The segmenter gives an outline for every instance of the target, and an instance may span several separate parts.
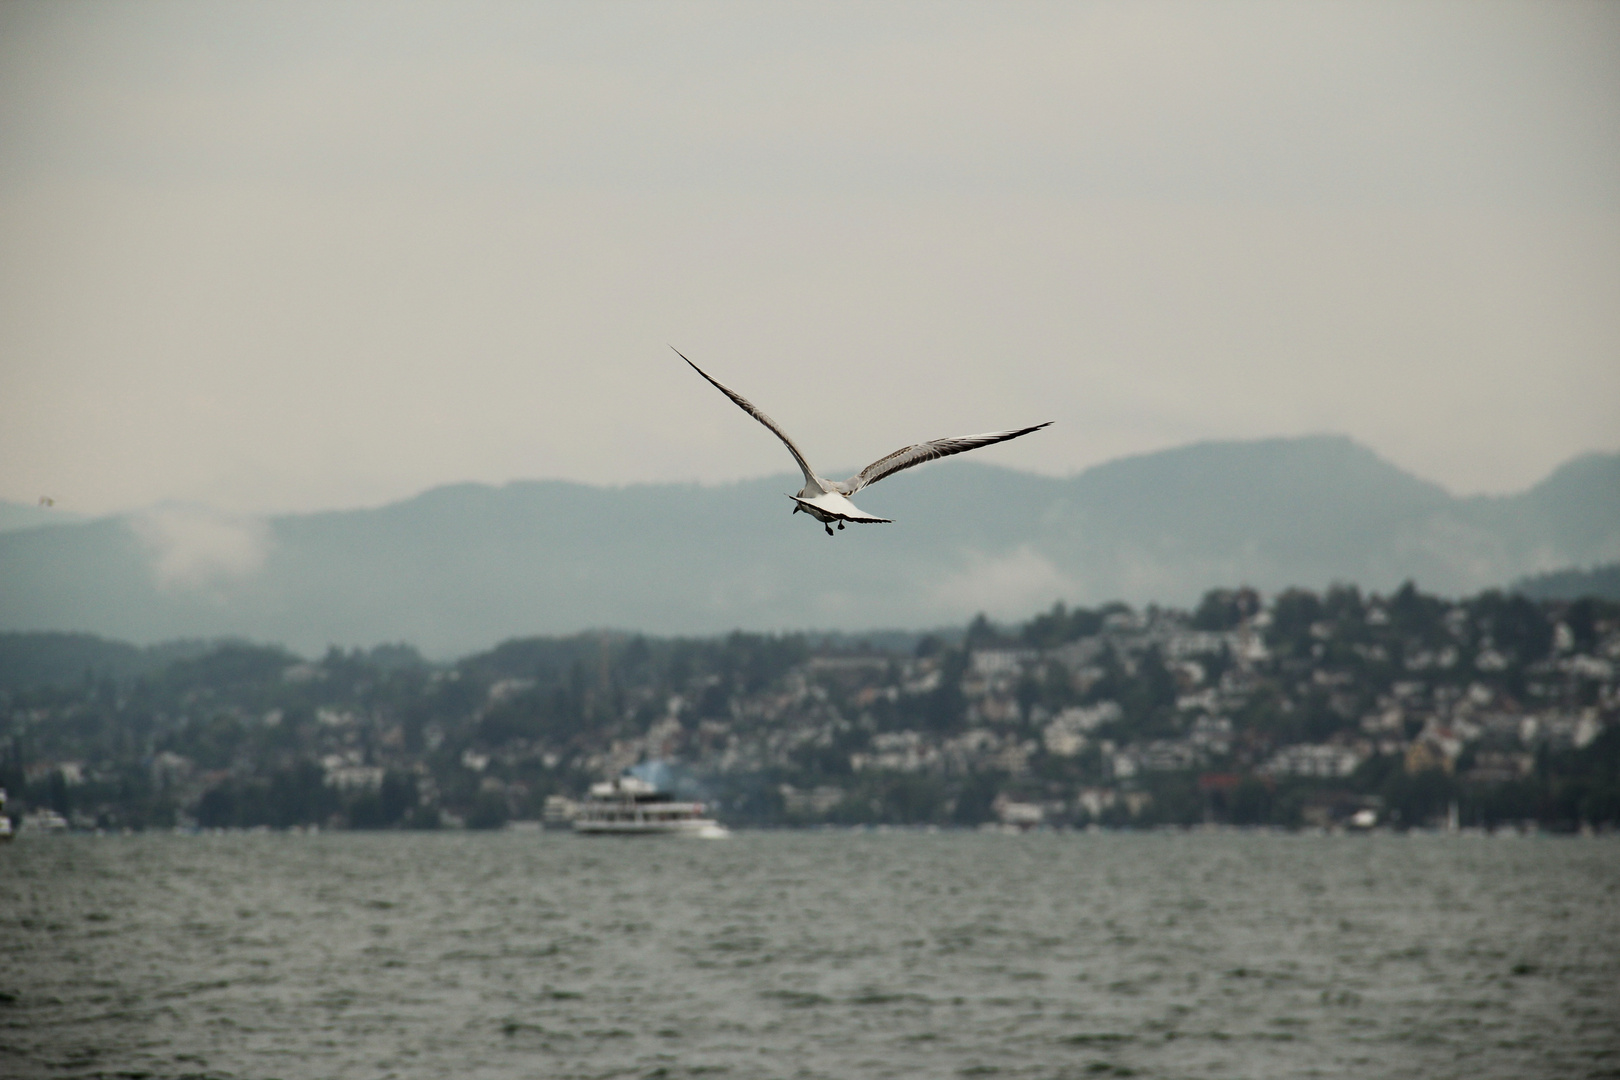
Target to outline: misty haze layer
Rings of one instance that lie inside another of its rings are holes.
[[[136,516],[0,533],[0,630],[83,630],[137,642],[233,634],[313,652],[328,646],[408,641],[437,656],[464,653],[512,636],[611,628],[684,635],[728,630],[918,628],[960,621],[981,610],[1000,618],[1023,617],[1056,601],[1189,604],[1210,587],[1246,583],[1265,590],[1346,582],[1385,591],[1410,578],[1429,591],[1459,594],[1506,583],[1529,573],[1620,559],[1620,455],[1593,455],[1573,461],[1518,496],[1457,498],[1396,468],[1344,437],[1313,437],[1243,443],[1209,443],[1118,461],[1059,480],[964,460],[925,467],[869,492],[873,509],[897,522],[827,536],[789,515],[792,478],[776,477],[722,486],[658,485],[606,488],[551,481],[444,487],[377,509],[251,519],[171,506]]]

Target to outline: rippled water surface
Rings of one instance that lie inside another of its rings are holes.
[[[1620,844],[1613,840],[1241,835],[930,834],[744,833],[723,841],[583,839],[561,834],[390,834],[26,837],[0,851],[0,1075],[22,1077],[831,1077],[1551,1077],[1620,1076]]]

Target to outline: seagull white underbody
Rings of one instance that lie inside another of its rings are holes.
[[[869,514],[855,506],[849,497],[857,491],[897,472],[928,461],[1019,437],[1048,426],[1048,422],[1020,429],[938,439],[905,447],[874,462],[849,479],[841,482],[828,481],[817,474],[791,439],[773,420],[751,403],[711,377],[683,354],[675,350],[695,371],[778,437],[790,452],[804,475],[805,485],[797,495],[789,496],[795,503],[793,513],[806,512],[823,524],[829,536],[833,535],[833,522],[842,530],[845,523],[892,523],[886,519]]]

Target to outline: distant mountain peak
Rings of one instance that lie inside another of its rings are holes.
[[[506,638],[610,626],[668,634],[794,629],[855,630],[960,623],[982,609],[994,618],[1020,618],[1054,603],[1157,602],[1188,606],[1210,587],[1249,584],[1264,590],[1344,581],[1387,592],[1409,578],[1437,593],[1464,594],[1548,570],[1620,561],[1620,454],[1583,455],[1518,496],[1460,499],[1406,472],[1342,434],[1199,443],[1107,462],[1063,479],[968,460],[924,466],[899,483],[871,488],[870,510],[899,523],[838,542],[790,526],[786,505],[761,496],[798,486],[787,473],[717,485],[653,484],[601,487],[559,480],[449,484],[382,507],[273,517],[247,527],[182,529],[184,562],[141,516],[0,533],[0,629],[86,631],[138,642],[237,635],[303,651],[407,640],[438,656],[466,653]]]

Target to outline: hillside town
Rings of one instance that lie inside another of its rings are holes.
[[[844,636],[734,634],[716,639],[664,639],[613,633],[515,640],[453,663],[427,663],[409,646],[330,652],[313,661],[274,647],[227,641],[145,651],[73,635],[0,635],[0,783],[22,830],[435,828],[563,825],[589,784],[634,769],[696,799],[731,826],[921,826],[1008,829],[1257,826],[1330,829],[1611,830],[1620,822],[1620,605],[1601,600],[1539,601],[1493,591],[1457,602],[1405,587],[1385,597],[1338,586],[1322,594],[1294,589],[1266,599],[1250,589],[1211,590],[1195,610],[1055,607],[1020,625],[998,626],[981,617],[951,633]],[[83,673],[72,679],[32,677],[29,657]]]

